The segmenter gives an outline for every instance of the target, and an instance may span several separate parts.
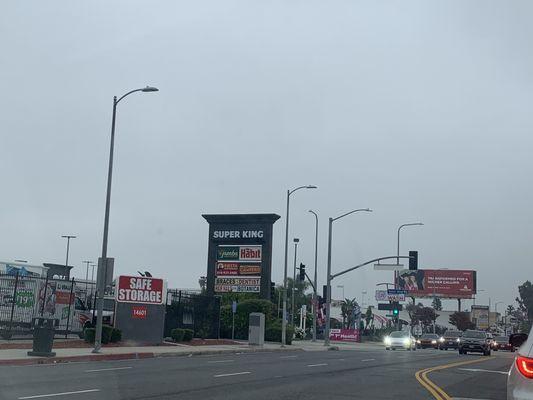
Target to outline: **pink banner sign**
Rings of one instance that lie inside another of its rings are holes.
[[[330,340],[338,341],[351,342],[359,342],[360,340],[360,334],[358,329],[331,329],[330,332]]]

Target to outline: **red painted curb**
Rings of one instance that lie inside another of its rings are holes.
[[[74,356],[53,357],[47,358],[16,359],[10,360],[0,360],[0,365],[29,365],[48,364],[52,364],[85,361],[119,360],[134,359],[141,359],[154,358],[155,354],[151,352],[147,352],[145,353],[135,353],[113,354],[97,354]]]

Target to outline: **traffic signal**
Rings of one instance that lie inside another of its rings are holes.
[[[275,299],[275,282],[272,282],[271,280],[270,287],[270,297],[271,301],[274,301]]]
[[[409,270],[417,270],[418,268],[418,251],[409,251]]]
[[[327,289],[327,285],[323,285],[323,294],[322,296],[325,302],[327,301],[327,295],[328,291]]]
[[[398,317],[399,316],[399,312],[401,311],[403,307],[398,302],[394,302],[391,304],[392,308],[392,314],[394,317]]]
[[[302,263],[300,263],[300,267],[299,268],[300,272],[299,275],[299,279],[301,282],[305,281],[305,265]]]

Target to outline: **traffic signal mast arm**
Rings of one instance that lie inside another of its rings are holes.
[[[370,264],[380,261],[390,259],[410,259],[415,257],[405,256],[388,256],[386,257],[382,257],[370,260],[366,262],[347,269],[343,271],[330,275],[330,279],[333,279],[337,277],[345,274],[349,272],[367,265]]]

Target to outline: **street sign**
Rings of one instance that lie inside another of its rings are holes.
[[[378,310],[392,310],[396,309],[401,311],[403,308],[403,306],[398,304],[390,303],[379,303],[378,306]]]
[[[387,289],[387,294],[391,295],[394,294],[400,294],[407,295],[408,291],[403,289]]]
[[[238,302],[234,301],[232,303],[232,313],[235,314],[237,310],[237,303]]]

